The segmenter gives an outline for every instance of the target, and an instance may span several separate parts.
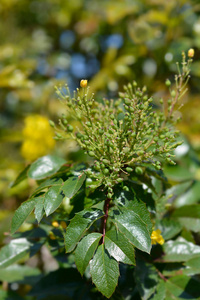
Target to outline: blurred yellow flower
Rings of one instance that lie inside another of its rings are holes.
[[[157,229],[158,230],[153,231],[151,235],[151,243],[153,244],[160,243],[158,244],[162,245],[164,244],[164,240],[161,234],[161,230]]]
[[[191,47],[188,51],[188,57],[192,58],[193,56],[194,58],[194,49],[192,48]]]
[[[87,87],[87,80],[81,80],[80,82],[80,86],[83,88]]]
[[[48,154],[50,150],[52,150],[55,144],[55,140],[53,139],[54,133],[51,127],[50,127],[48,119],[46,117],[35,114],[36,115],[31,115],[26,117],[25,120],[25,125],[23,130],[22,133],[24,140],[24,141],[21,148],[21,153],[23,157],[27,160],[32,161],[36,159],[41,156]]]
[[[52,224],[53,227],[59,227],[59,223],[57,221],[53,221]]]

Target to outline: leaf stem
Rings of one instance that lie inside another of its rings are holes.
[[[112,199],[108,198],[105,200],[104,207],[104,213],[105,213],[103,218],[102,221],[102,244],[104,244],[105,235],[106,231],[106,224],[108,216],[108,213],[110,201]]]

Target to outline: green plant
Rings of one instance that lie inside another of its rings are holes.
[[[64,159],[54,156],[44,156],[25,168],[16,180],[13,185],[17,184],[27,176],[36,180],[39,185],[27,201],[23,203],[16,211],[12,221],[11,233],[14,234],[33,210],[38,223],[43,219],[44,223],[41,227],[45,232],[43,239],[39,244],[47,242],[57,254],[62,253],[64,244],[67,253],[74,252],[74,260],[78,270],[83,277],[82,282],[88,281],[90,285],[92,281],[100,292],[109,299],[112,295],[117,298],[116,288],[119,276],[119,264],[134,266],[134,279],[137,289],[131,291],[131,298],[139,292],[143,299],[175,299],[182,287],[182,282],[189,283],[190,277],[176,278],[169,281],[166,275],[176,271],[176,267],[169,266],[163,273],[162,266],[156,264],[162,256],[161,248],[156,246],[152,250],[152,244],[158,243],[163,246],[164,240],[160,234],[160,229],[152,230],[158,227],[171,228],[171,239],[181,232],[181,225],[176,219],[162,225],[161,219],[167,212],[165,204],[167,198],[166,191],[168,187],[168,183],[162,171],[162,161],[174,165],[172,158],[174,149],[183,142],[177,141],[178,133],[174,128],[174,124],[178,121],[175,108],[186,89],[193,54],[189,49],[187,61],[184,52],[182,56],[182,65],[175,77],[175,86],[171,89],[171,83],[168,79],[165,84],[169,87],[170,95],[169,100],[159,99],[163,110],[158,110],[153,107],[153,98],[147,96],[145,87],[140,89],[135,81],[126,87],[118,100],[103,100],[99,102],[94,100],[94,96],[89,94],[86,80],[81,82],[82,88],[71,97],[67,86],[58,88],[57,93],[75,119],[80,122],[80,127],[74,130],[68,121],[65,115],[59,120],[59,129],[51,120],[50,125],[56,128],[56,139],[60,139],[72,137],[89,156],[95,160],[84,164],[67,163]],[[32,235],[14,240],[2,249],[0,255],[2,259],[1,267],[6,267],[20,258],[26,253],[37,247],[38,241],[29,241]],[[190,258],[196,259],[200,254],[200,248],[185,240],[172,241],[164,246],[165,258],[164,262],[180,262],[188,260],[189,254],[184,252],[184,247],[191,250]],[[197,295],[197,282],[191,278],[194,289],[192,293],[193,298]],[[170,296],[172,285],[177,285],[178,281],[179,287]],[[177,247],[182,247],[183,251],[179,258],[178,252]],[[126,268],[127,275],[133,267]],[[125,289],[124,296],[128,289],[124,282]],[[76,297],[77,287],[72,297]],[[64,233],[64,242],[61,234]],[[88,272],[89,265],[91,277]],[[148,188],[144,189],[144,183]]]

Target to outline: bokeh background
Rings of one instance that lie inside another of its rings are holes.
[[[66,109],[58,100],[54,89],[54,85],[68,83],[70,90],[76,89],[81,79],[88,79],[91,90],[99,97],[117,97],[118,90],[130,81],[136,80],[140,85],[145,85],[157,101],[161,97],[167,97],[167,91],[165,85],[166,78],[173,79],[176,68],[176,61],[181,61],[181,51],[187,52],[190,47],[196,50],[191,72],[192,77],[188,86],[188,90],[183,99],[182,120],[177,127],[182,131],[185,142],[176,153],[178,163],[176,167],[164,167],[171,184],[179,183],[185,180],[191,180],[194,184],[194,188],[179,202],[195,203],[199,201],[200,181],[200,166],[199,162],[200,146],[200,6],[199,0],[171,0],[167,1],[157,0],[75,0],[71,1],[53,0],[0,0],[0,7],[0,245],[4,244],[14,210],[26,199],[36,184],[32,180],[26,180],[13,189],[9,188],[11,183],[28,163],[43,155],[53,153],[69,159],[79,159],[82,154],[76,155],[78,148],[72,141],[58,142],[53,141],[54,132],[48,124],[49,119],[56,121]]]

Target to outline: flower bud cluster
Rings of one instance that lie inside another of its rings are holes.
[[[89,88],[87,88],[87,80],[81,81],[81,89],[77,89],[72,98],[66,85],[64,89],[68,90],[67,95],[62,88],[57,88],[57,93],[67,106],[70,112],[81,125],[81,129],[77,128],[75,131],[65,118],[60,121],[60,125],[64,133],[69,133],[94,161],[94,166],[86,171],[87,175],[100,185],[104,185],[107,189],[108,193],[108,197],[112,197],[113,190],[112,189],[114,185],[121,182],[133,171],[139,175],[143,175],[144,164],[148,163],[152,165],[157,169],[161,169],[161,160],[171,164],[175,164],[172,159],[173,155],[173,150],[182,143],[177,141],[178,132],[174,130],[173,126],[176,121],[174,113],[175,106],[181,97],[185,92],[185,86],[189,78],[189,66],[191,59],[190,57],[187,62],[184,54],[183,56],[181,72],[178,65],[178,73],[175,78],[176,84],[175,89],[171,90],[171,82],[167,79],[166,84],[170,92],[170,98],[166,101],[160,100],[163,109],[155,111],[152,106],[153,98],[148,96],[146,92],[146,87],[141,88],[134,82],[124,87],[124,92],[120,93],[117,101],[104,99],[99,102],[95,101],[93,94],[89,96]],[[61,133],[57,133],[57,137],[65,137]]]

